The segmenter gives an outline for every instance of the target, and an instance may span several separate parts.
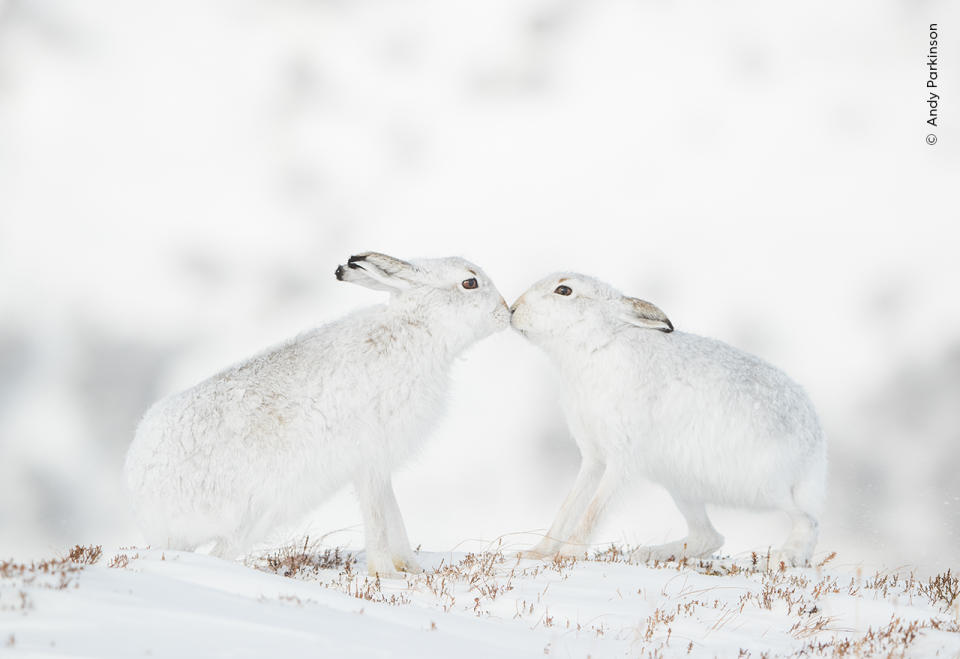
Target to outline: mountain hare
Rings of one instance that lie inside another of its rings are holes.
[[[364,524],[368,570],[383,576],[395,576],[397,571],[419,571],[391,485],[391,471],[420,445],[441,415],[452,360],[471,344],[509,325],[508,308],[491,281],[477,266],[458,258],[405,261],[375,252],[353,256],[336,270],[337,279],[392,293],[389,303],[359,310],[240,363],[183,392],[159,401],[145,414],[126,457],[125,479],[151,545],[190,550],[214,540],[213,554],[235,558],[278,524],[295,521],[348,482],[356,487]]]
[[[578,477],[546,537],[524,556],[543,557],[555,554],[582,554],[590,534],[620,483],[638,474],[666,487],[688,524],[688,537],[668,544],[640,548],[633,556],[639,560],[706,556],[722,547],[723,539],[708,519],[705,503],[787,511],[792,521],[792,531],[776,558],[796,566],[809,562],[816,542],[826,476],[826,445],[814,408],[802,389],[774,366],[719,341],[676,331],[664,313],[651,303],[629,297],[593,278],[573,273],[555,273],[532,286],[513,306],[511,325],[546,352],[559,368],[563,384],[562,409],[583,457]]]

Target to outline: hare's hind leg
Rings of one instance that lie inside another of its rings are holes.
[[[671,493],[678,508],[685,518],[688,528],[688,535],[680,540],[664,544],[638,548],[633,552],[632,558],[642,561],[654,559],[659,560],[679,559],[684,556],[689,557],[703,557],[708,556],[722,547],[724,540],[723,536],[715,529],[710,521],[703,503],[684,500]]]
[[[784,502],[779,507],[789,514],[792,524],[790,534],[782,547],[772,553],[771,557],[777,566],[781,562],[789,566],[803,566],[809,564],[819,535],[819,520],[824,501],[826,473],[826,459],[821,457],[810,465],[800,478],[784,494]]]
[[[582,459],[580,469],[573,487],[565,500],[548,532],[532,549],[520,552],[520,558],[542,558],[555,555],[569,537],[587,509],[604,473],[604,464],[592,456],[585,454]]]
[[[792,488],[790,504],[784,508],[791,518],[792,526],[791,531],[784,545],[775,553],[778,563],[782,560],[786,565],[801,566],[808,564],[815,548],[819,533],[819,514],[822,506],[823,490],[822,478],[817,475],[803,480]]]
[[[818,538],[819,522],[812,514],[800,509],[788,510],[792,524],[791,532],[783,546],[773,554],[777,564],[781,561],[790,566],[804,566],[808,564],[811,557]]]

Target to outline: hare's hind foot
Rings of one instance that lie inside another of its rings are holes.
[[[806,567],[810,565],[810,556],[801,549],[785,546],[778,549],[770,551],[768,555],[765,554],[761,559],[761,564],[768,570],[775,571],[782,568],[793,567]],[[766,560],[769,555],[769,561]]]
[[[764,567],[769,570],[775,570],[781,567],[804,567],[809,565],[817,541],[819,529],[819,521],[814,515],[801,509],[798,504],[796,509],[788,510],[792,523],[792,528],[790,534],[780,549],[769,550],[761,556],[761,561]]]

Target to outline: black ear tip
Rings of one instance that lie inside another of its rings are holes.
[[[353,255],[349,257],[347,262],[348,266],[351,266],[357,262],[361,262],[366,260],[368,258],[364,255]]]
[[[666,320],[667,327],[665,328],[661,328],[661,331],[665,333],[669,333],[674,331],[674,327],[670,321]]]
[[[343,277],[344,269],[342,265],[338,265],[338,266],[335,271],[335,276],[338,281],[343,281]]]

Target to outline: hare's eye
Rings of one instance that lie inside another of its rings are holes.
[[[479,286],[476,278],[470,278],[462,281],[462,287],[465,289],[475,289]]]
[[[568,296],[572,294],[572,289],[565,285],[560,285],[555,289],[554,293],[560,295],[564,296]]]

